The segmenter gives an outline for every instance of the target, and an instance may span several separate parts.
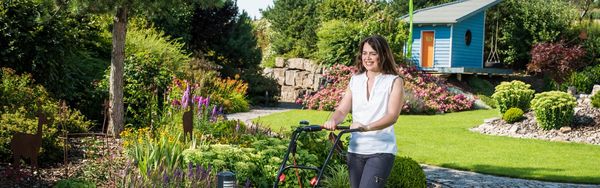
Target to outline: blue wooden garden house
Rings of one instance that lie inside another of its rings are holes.
[[[485,29],[485,15],[487,9],[501,2],[501,0],[461,0],[440,5],[417,10],[413,14],[413,22],[412,39],[412,55],[411,60],[422,70],[442,73],[505,74],[509,74],[513,71],[502,69],[488,68],[484,67],[485,58],[484,53]],[[409,15],[401,17],[404,21],[409,22]]]

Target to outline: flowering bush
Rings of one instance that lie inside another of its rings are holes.
[[[428,74],[423,74],[417,71],[416,66],[400,67],[399,71],[404,78],[405,82],[405,98],[406,102],[403,108],[403,112],[418,113],[453,112],[457,111],[467,110],[472,107],[474,100],[468,98],[462,94],[456,94],[451,92],[442,81]],[[340,101],[349,82],[351,76],[357,72],[356,68],[342,65],[334,65],[325,72],[324,76],[327,81],[326,85],[314,94],[308,93],[302,98],[298,99],[297,103],[303,104],[308,109],[326,110],[330,111],[335,109]]]
[[[299,98],[296,102],[304,106],[309,109],[314,109],[331,111],[337,108],[338,102],[341,100],[350,80],[351,76],[357,72],[356,68],[352,66],[346,66],[338,64],[331,67],[324,72],[323,76],[326,81],[326,85],[318,90],[317,92],[312,94],[307,92],[303,98]]]
[[[249,104],[246,98],[248,84],[241,80],[238,74],[233,78],[224,78],[224,79],[216,77],[207,81],[204,85],[202,89],[202,93],[212,98],[216,102],[223,105],[223,109],[228,113],[242,112],[249,111]]]

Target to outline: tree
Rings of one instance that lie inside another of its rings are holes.
[[[562,36],[571,26],[572,20],[576,19],[577,13],[573,6],[562,0],[533,0],[529,1],[515,0],[506,0],[489,10],[486,16],[487,28],[486,36],[494,36],[496,22],[499,22],[498,50],[503,62],[509,65],[516,69],[524,69],[529,62],[531,57],[529,53],[534,44],[544,42],[552,42],[560,40]]]
[[[279,54],[295,57],[309,57],[315,52],[317,40],[316,31],[319,26],[318,15],[316,9],[320,1],[321,0],[304,0],[300,1],[296,0],[273,0],[274,7],[269,7],[263,12],[263,16],[270,21],[272,28],[275,32],[275,35],[272,42],[274,51]]]
[[[114,13],[114,18],[112,36],[111,69],[110,74],[110,87],[109,91],[110,107],[109,117],[110,117],[108,133],[113,136],[118,137],[124,127],[123,120],[124,114],[123,91],[123,74],[125,53],[124,52],[128,17],[130,13],[148,12],[148,14],[160,13],[163,10],[174,5],[188,5],[196,3],[206,6],[213,6],[219,4],[220,0],[177,0],[171,1],[149,0],[74,0],[72,7],[82,12],[110,13]]]

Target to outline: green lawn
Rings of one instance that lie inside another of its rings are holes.
[[[451,168],[504,176],[560,182],[583,183],[589,183],[600,184],[600,146],[595,145],[555,142],[530,139],[521,139],[506,137],[485,135],[468,131],[468,128],[482,124],[484,119],[500,115],[496,110],[478,110],[473,111],[431,116],[421,115],[401,115],[396,126],[396,131],[400,155],[407,155],[422,163]],[[308,120],[313,124],[323,123],[328,117],[330,112],[306,110],[294,110],[289,112],[277,113],[254,120],[275,130],[287,129],[293,125],[297,125],[300,120]]]

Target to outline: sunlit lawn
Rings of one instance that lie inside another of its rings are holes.
[[[445,167],[519,178],[534,179],[549,181],[600,184],[600,146],[594,145],[556,142],[485,135],[469,131],[468,128],[482,124],[484,119],[494,117],[499,115],[496,110],[478,110],[473,111],[430,116],[422,115],[402,115],[395,126],[400,155],[407,155],[422,163]],[[278,113],[256,119],[256,121],[275,130],[289,130],[290,126],[297,125],[300,120],[307,120],[314,124],[323,123],[328,117],[330,112],[306,110],[294,110],[289,112]]]

